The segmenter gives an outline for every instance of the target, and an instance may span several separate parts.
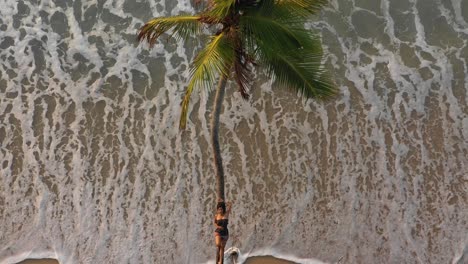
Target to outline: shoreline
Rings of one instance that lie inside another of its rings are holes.
[[[44,259],[27,259],[17,263],[18,264],[61,264],[55,259],[46,258]]]
[[[276,258],[272,256],[253,256],[255,257],[251,257],[247,258],[244,264],[299,264],[294,262],[282,259]],[[19,264],[61,264],[55,259],[26,259],[26,260],[16,263]]]

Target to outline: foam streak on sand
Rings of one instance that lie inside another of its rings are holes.
[[[234,85],[228,87],[221,121],[222,153],[226,166],[226,196],[235,202],[230,222],[231,236],[227,246],[238,246],[245,257],[270,255],[300,263],[314,263],[315,259],[330,263],[385,263],[458,263],[467,258],[468,178],[468,2],[459,0],[334,0],[309,26],[319,31],[327,55],[324,59],[342,91],[336,99],[323,103],[305,102],[285,89],[279,89],[272,80],[263,80],[260,70],[251,101],[243,102]],[[81,0],[77,1],[23,0],[2,0],[0,11],[0,263],[13,263],[29,258],[54,258],[65,264],[114,263],[206,263],[214,258],[213,215],[216,198],[207,119],[211,111],[210,97],[205,90],[193,94],[187,131],[179,132],[177,128],[182,97],[187,81],[189,65],[199,47],[193,41],[183,44],[172,39],[159,42],[154,49],[135,43],[136,30],[151,17],[193,12],[190,1]]]

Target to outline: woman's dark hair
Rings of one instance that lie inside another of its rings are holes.
[[[217,209],[222,208],[223,212],[223,214],[226,213],[226,206],[224,202],[218,202],[216,208]]]

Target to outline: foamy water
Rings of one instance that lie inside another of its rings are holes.
[[[468,119],[468,1],[461,0],[334,0],[310,26],[320,31],[328,55],[325,59],[341,90],[339,97],[325,103],[305,102],[294,94],[262,80],[261,71],[250,102],[243,101],[233,84],[228,90],[221,119],[221,141],[226,173],[226,198],[234,201],[228,245],[241,249],[242,257],[267,254],[307,263],[468,263]],[[194,93],[187,130],[179,133],[178,124],[181,102],[188,75],[187,69],[197,49],[194,40],[187,44],[171,40],[160,42],[152,49],[135,42],[136,30],[151,17],[193,11],[189,1],[130,1],[0,0],[0,263],[14,263],[29,257],[52,257],[64,263],[198,263],[214,262],[213,216],[216,197],[207,119],[211,111],[211,95],[206,91]]]

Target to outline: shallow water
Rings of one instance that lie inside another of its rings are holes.
[[[328,55],[325,59],[341,90],[337,98],[324,103],[305,102],[294,94],[259,78],[250,102],[243,101],[233,85],[228,91],[221,120],[222,149],[226,173],[226,197],[235,202],[230,224],[231,237],[228,246],[235,245],[245,254],[266,254],[313,263],[317,261],[351,263],[464,263],[468,254],[468,109],[468,2],[459,0],[335,0],[310,25],[320,32]],[[178,132],[179,109],[188,75],[187,68],[197,49],[195,41],[185,44],[167,40],[150,49],[135,42],[136,30],[151,17],[193,11],[188,1],[137,1],[1,0],[0,13],[0,263],[12,263],[28,257],[58,258],[61,263],[203,263],[214,259],[212,215],[216,198],[207,119],[211,111],[211,96],[206,90],[193,94],[188,130]]]

